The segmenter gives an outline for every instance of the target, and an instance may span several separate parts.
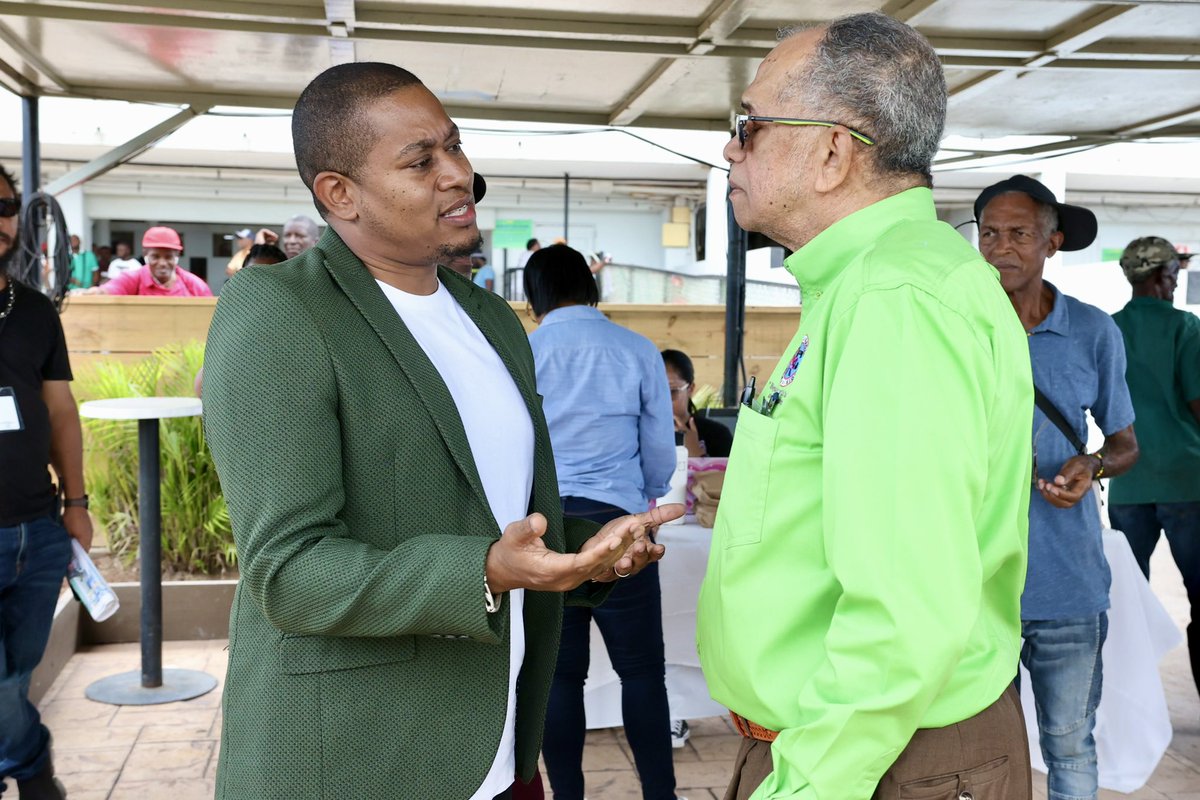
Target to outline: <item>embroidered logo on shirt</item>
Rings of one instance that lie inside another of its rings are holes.
[[[809,346],[809,336],[804,334],[799,347],[780,378],[780,386],[785,387],[792,383],[794,379],[799,366]]]

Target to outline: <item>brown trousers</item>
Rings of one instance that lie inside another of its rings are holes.
[[[962,722],[941,728],[918,730],[897,760],[882,777],[873,795],[874,800],[1032,800],[1032,790],[1028,740],[1018,694],[1011,684],[996,702],[978,714]],[[746,800],[772,771],[770,743],[746,738],[742,741],[734,766],[734,774],[724,800]]]

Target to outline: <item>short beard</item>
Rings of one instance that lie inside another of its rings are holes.
[[[11,278],[10,268],[16,256],[20,250],[20,238],[19,232],[14,235],[8,249],[0,257],[0,273],[7,277]]]
[[[484,244],[483,236],[479,236],[477,240],[470,244],[457,246],[447,245],[441,245],[438,250],[438,254],[435,264],[446,264],[457,258],[468,257],[472,254],[481,250]]]

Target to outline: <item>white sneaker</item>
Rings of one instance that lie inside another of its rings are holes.
[[[684,747],[690,735],[690,730],[687,720],[671,720],[670,725],[672,744],[672,749],[679,749]]]

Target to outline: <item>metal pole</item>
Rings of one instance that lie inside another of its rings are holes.
[[[141,590],[141,648],[142,656],[141,685],[146,688],[154,688],[162,686],[161,534],[159,421],[155,419],[143,419],[138,421],[139,461],[139,507]]]
[[[747,234],[737,223],[727,193],[727,242],[726,312],[723,397],[725,406],[731,408],[736,407],[741,386],[741,363],[744,336]]]
[[[40,188],[40,141],[38,96],[22,96],[23,117],[22,136],[22,192],[26,203]]]
[[[570,191],[570,177],[569,173],[564,173],[564,195],[563,216],[564,220],[563,225],[563,239],[570,245],[569,226],[569,213]]]

